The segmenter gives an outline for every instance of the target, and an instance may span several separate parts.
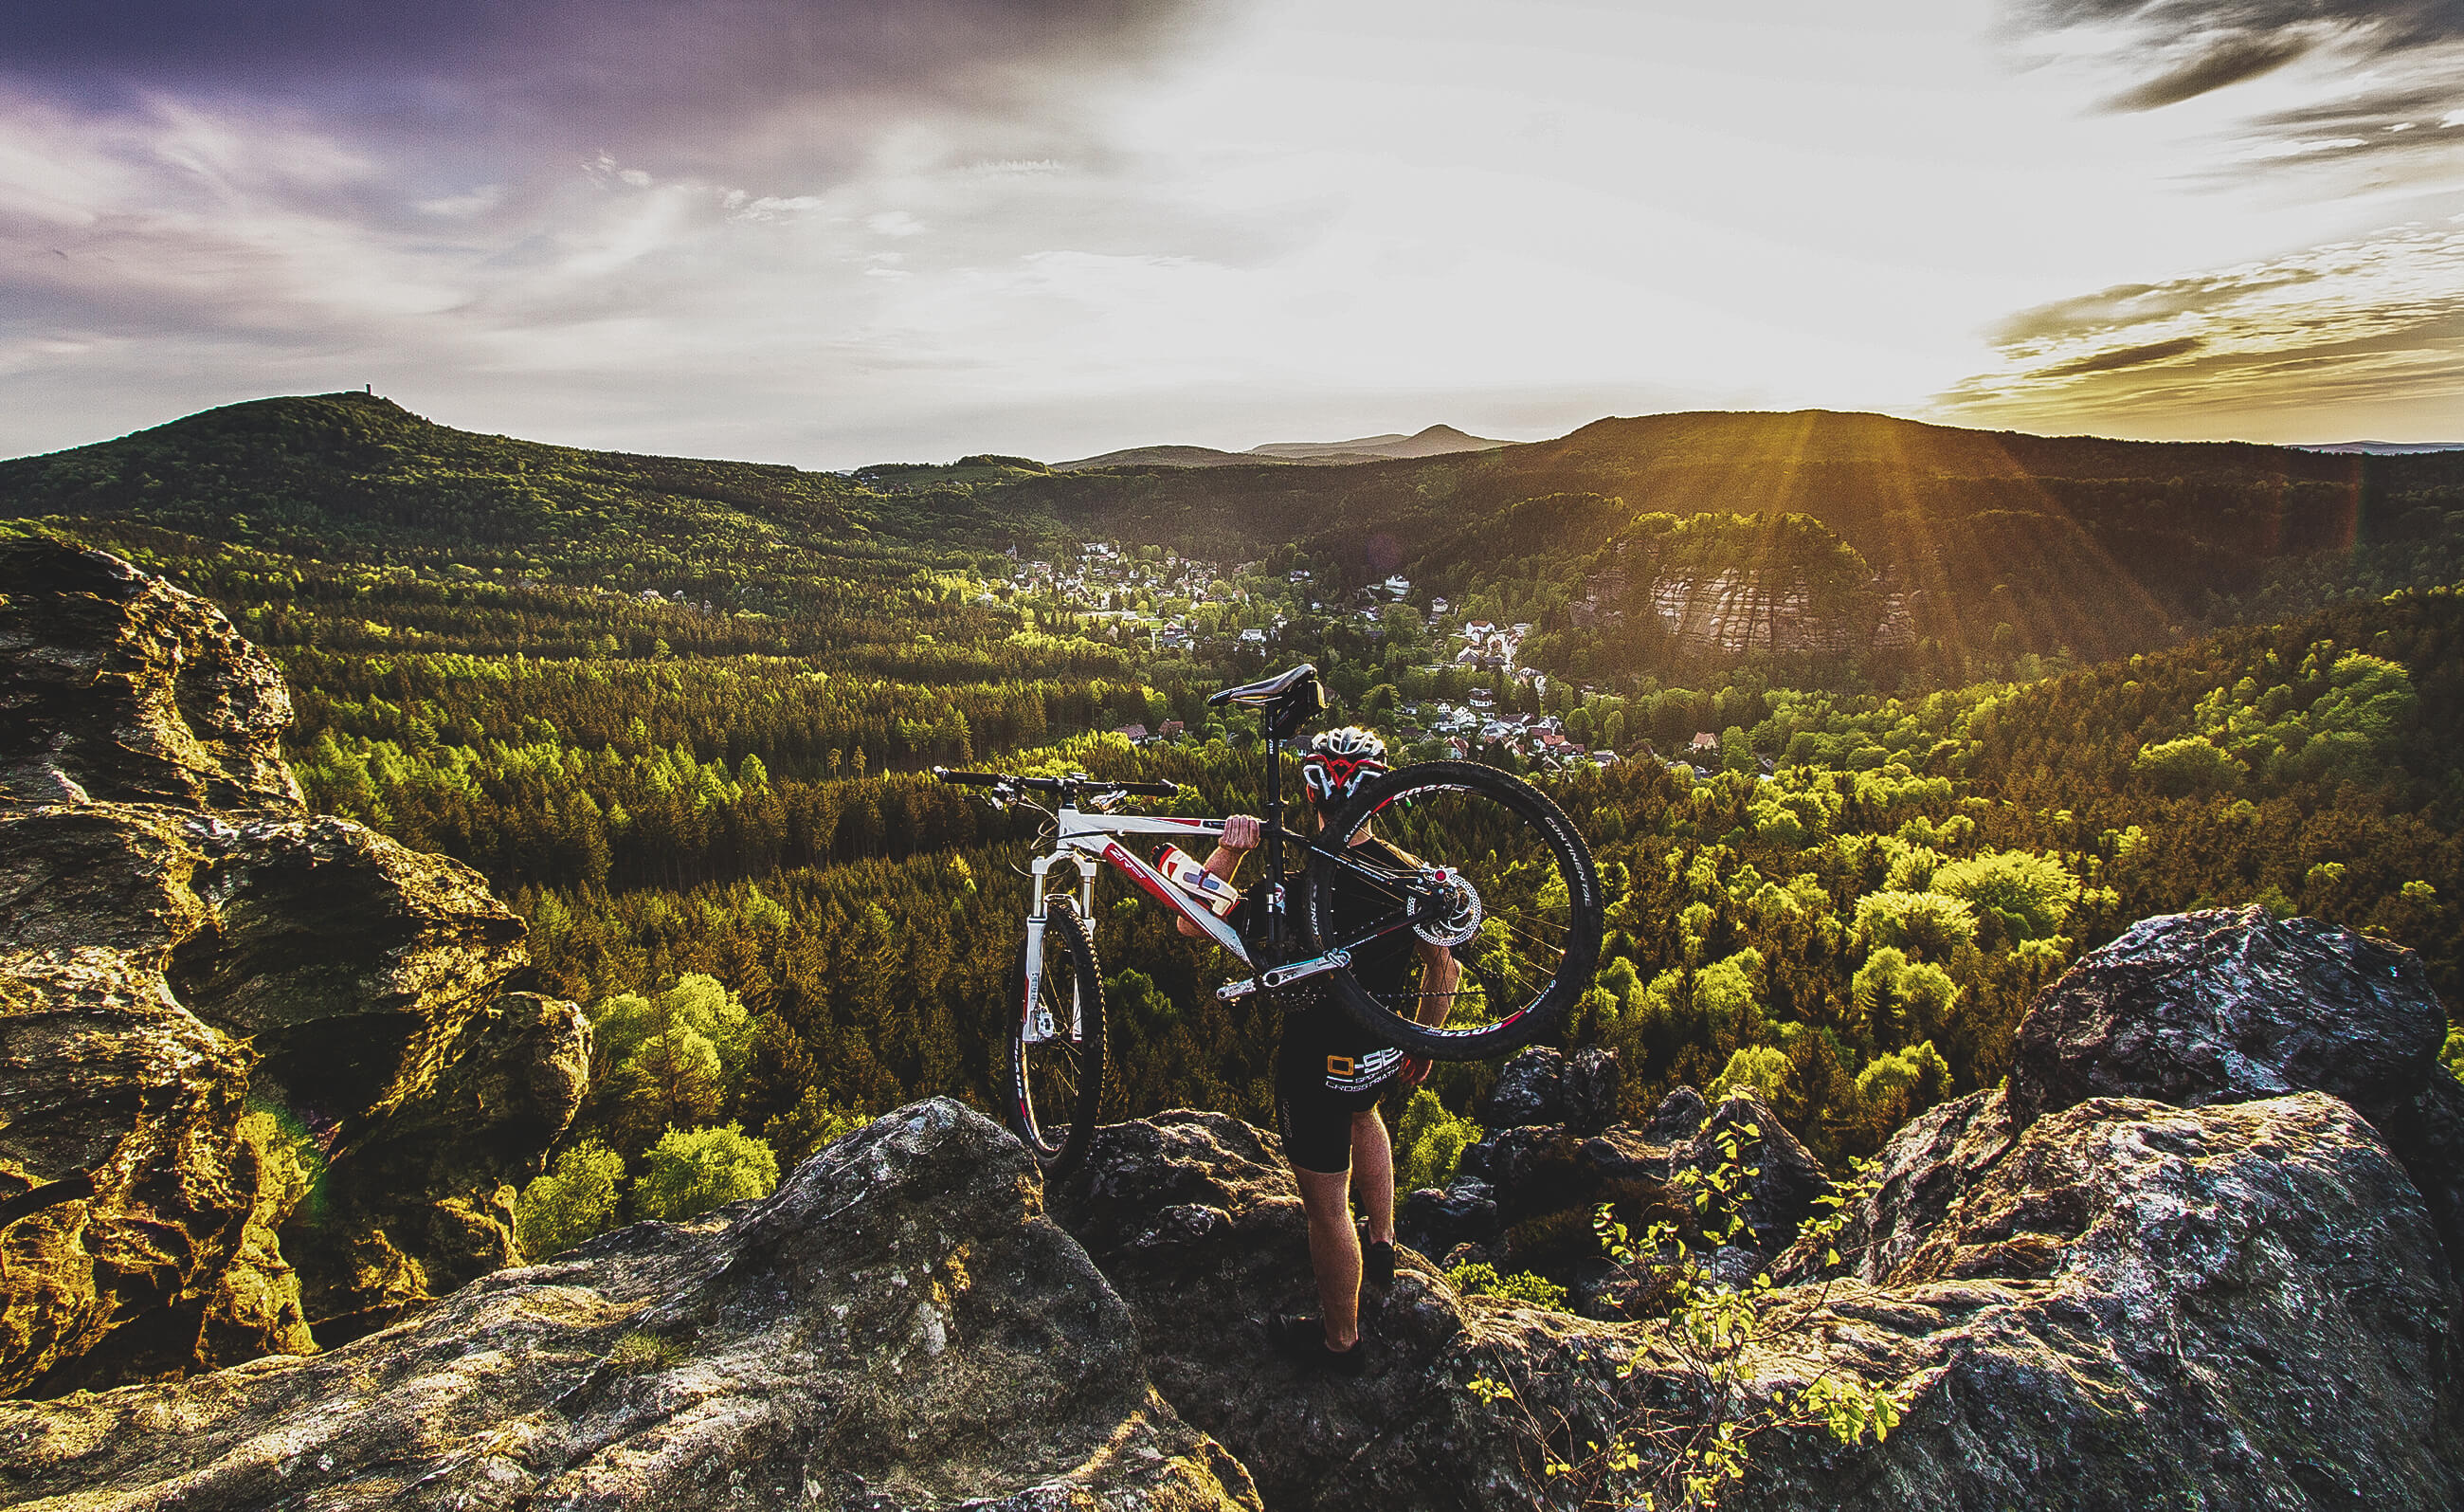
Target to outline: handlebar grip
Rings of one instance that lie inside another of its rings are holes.
[[[933,768],[933,774],[938,781],[958,786],[986,787],[997,786],[1009,780],[1001,774],[986,772],[957,770],[936,767]]]
[[[1177,783],[1167,780],[1148,783],[1122,783],[1110,785],[1114,790],[1127,795],[1164,797],[1177,796],[1180,789]]]

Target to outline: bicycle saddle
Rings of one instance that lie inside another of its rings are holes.
[[[1233,704],[1264,708],[1276,704],[1289,696],[1304,698],[1308,695],[1295,692],[1305,683],[1314,684],[1317,674],[1313,664],[1303,663],[1267,678],[1247,684],[1220,690],[1209,696],[1206,701],[1211,706]]]

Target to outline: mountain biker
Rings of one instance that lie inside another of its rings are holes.
[[[1323,981],[1307,979],[1285,989],[1285,1019],[1276,1059],[1277,1123],[1308,1218],[1309,1254],[1322,1311],[1316,1318],[1275,1316],[1268,1331],[1282,1353],[1344,1375],[1358,1375],[1367,1361],[1357,1322],[1362,1279],[1383,1289],[1394,1275],[1394,1171],[1390,1138],[1375,1107],[1388,1085],[1419,1086],[1430,1068],[1358,1026],[1323,989]],[[1367,991],[1391,1000],[1418,990],[1417,1017],[1426,1023],[1442,1022],[1461,973],[1451,950],[1399,930],[1354,951],[1352,975]],[[1356,725],[1319,733],[1302,760],[1302,776],[1319,823],[1372,776],[1386,770],[1384,741]],[[1203,865],[1228,881],[1262,838],[1260,819],[1237,813],[1226,818],[1220,843]],[[1391,900],[1338,891],[1334,910],[1337,923],[1391,910]],[[1409,866],[1411,859],[1372,834],[1365,823],[1350,843],[1377,850],[1383,862]],[[1369,1240],[1365,1248],[1350,1218],[1355,1168]],[[1253,914],[1270,878],[1261,882],[1243,908]],[[1199,936],[1199,927],[1183,920],[1180,932]]]

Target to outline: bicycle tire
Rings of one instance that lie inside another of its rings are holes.
[[[1025,947],[1012,981],[1011,1002],[1016,1006],[1010,1034],[1010,1125],[1047,1178],[1065,1174],[1083,1159],[1099,1117],[1108,1070],[1103,983],[1092,943],[1073,904],[1062,898],[1048,900],[1043,939],[1042,1007],[1058,1032],[1049,1037],[1030,1038],[1038,1006],[1025,1000]],[[1072,986],[1078,995],[1077,1035],[1070,1035]]]
[[[1443,1024],[1419,1023],[1419,976],[1387,1002],[1346,968],[1327,973],[1329,995],[1363,1027],[1411,1055],[1444,1060],[1486,1059],[1524,1047],[1546,1033],[1591,984],[1603,936],[1603,901],[1595,869],[1582,837],[1552,799],[1512,774],[1472,762],[1431,762],[1403,767],[1372,779],[1335,812],[1307,861],[1303,923],[1314,949],[1345,945],[1338,910],[1346,890],[1389,888],[1389,900],[1417,934],[1454,951],[1462,974]],[[1404,870],[1330,857],[1323,846],[1343,847],[1374,819],[1379,835],[1419,863]],[[1440,868],[1452,880],[1431,888]]]

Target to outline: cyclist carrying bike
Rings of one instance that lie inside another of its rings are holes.
[[[1267,1326],[1279,1350],[1296,1359],[1348,1376],[1365,1368],[1358,1305],[1363,1280],[1383,1289],[1394,1278],[1394,1173],[1391,1142],[1375,1106],[1389,1085],[1418,1086],[1429,1066],[1381,1039],[1329,998],[1320,980],[1298,983],[1284,992],[1284,1024],[1276,1060],[1277,1122],[1307,1215],[1310,1259],[1322,1309],[1317,1317],[1273,1317]],[[1461,971],[1450,948],[1397,930],[1356,954],[1351,969],[1363,988],[1393,1002],[1418,989],[1417,1019],[1432,1025],[1444,1021]],[[1356,725],[1320,733],[1302,760],[1302,777],[1322,827],[1327,816],[1372,777],[1387,770],[1383,741]],[[1227,816],[1219,845],[1203,865],[1229,882],[1263,834],[1256,815]],[[1392,866],[1416,864],[1363,825],[1349,840]],[[1336,913],[1368,916],[1387,901],[1345,893],[1336,901]],[[1356,1186],[1366,1214],[1366,1249],[1352,1221],[1350,1197]],[[1243,912],[1254,916],[1273,878],[1254,887]],[[1199,928],[1183,919],[1180,932],[1196,937]]]

